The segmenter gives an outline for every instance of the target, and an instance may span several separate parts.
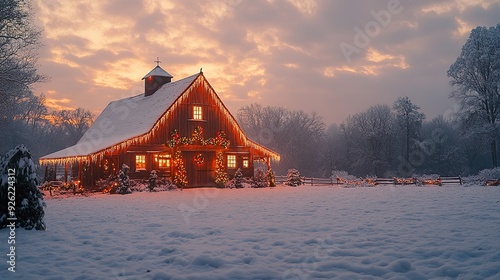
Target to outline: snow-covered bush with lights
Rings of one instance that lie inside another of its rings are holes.
[[[302,184],[302,179],[300,175],[300,172],[296,169],[289,169],[287,175],[287,179],[285,183],[286,185],[291,186],[298,186]]]
[[[47,206],[43,200],[43,195],[39,188],[40,182],[37,173],[36,166],[32,160],[30,151],[23,145],[19,145],[10,151],[0,159],[0,228],[6,227],[11,222],[6,219],[16,217],[15,226],[27,229],[45,230],[46,226],[43,219],[45,214],[44,208]],[[16,204],[8,203],[14,201]]]
[[[116,189],[116,193],[121,194],[127,194],[131,193],[131,189],[130,179],[128,173],[130,169],[129,165],[123,164],[120,170],[118,177],[118,184]]]

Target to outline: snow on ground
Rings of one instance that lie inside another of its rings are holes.
[[[337,186],[314,187],[304,186],[295,188],[281,186],[271,189],[204,189],[124,195],[100,195],[47,200],[46,218],[47,230],[43,232],[16,229],[17,260],[15,273],[8,272],[6,262],[8,229],[0,230],[0,279],[7,279],[432,279],[500,279],[500,187],[473,187],[451,186],[442,187],[388,186],[345,188]]]

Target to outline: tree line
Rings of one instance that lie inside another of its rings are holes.
[[[281,107],[263,106],[259,104],[252,104],[241,108],[236,115],[241,126],[250,138],[281,154],[281,161],[272,165],[277,174],[287,174],[288,168],[297,168],[304,176],[328,177],[335,171],[343,170],[357,176],[376,176],[380,177],[409,176],[421,174],[462,175],[473,173],[491,166],[488,153],[487,139],[480,139],[468,137],[457,123],[442,116],[426,121],[425,116],[415,104],[407,97],[400,97],[391,106],[384,104],[375,105],[362,112],[350,116],[341,123],[327,126],[319,115],[285,109]]]

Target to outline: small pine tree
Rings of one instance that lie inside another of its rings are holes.
[[[156,170],[152,170],[150,173],[148,181],[149,184],[148,187],[150,191],[152,193],[157,185],[157,180],[158,178]]]
[[[267,179],[268,183],[269,186],[271,187],[275,187],[276,185],[275,174],[273,170],[271,169],[269,169],[266,174]]]
[[[128,173],[130,169],[128,165],[124,164],[123,164],[119,173],[118,178],[119,184],[116,191],[119,194],[127,194],[131,193],[130,184],[130,180],[128,174]]]
[[[289,169],[287,174],[287,178],[286,185],[291,186],[298,186],[302,184],[302,179],[298,170],[296,169]]]
[[[257,169],[253,179],[253,187],[258,188],[263,188],[267,187],[268,184],[266,176],[263,171],[259,168],[260,169]]]
[[[43,220],[45,213],[43,208],[47,206],[43,200],[43,195],[38,186],[40,182],[37,173],[36,166],[31,158],[31,154],[27,148],[23,145],[19,145],[7,153],[0,161],[0,229],[7,226],[12,222],[6,219],[16,217],[15,226],[27,229],[45,230],[46,226]],[[15,210],[9,208],[9,206],[13,206]]]
[[[243,177],[243,173],[242,173],[240,168],[237,168],[239,169],[235,172],[234,179],[234,187],[237,188],[243,188],[243,183],[242,185]]]

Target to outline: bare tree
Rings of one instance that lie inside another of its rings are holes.
[[[43,81],[45,77],[37,73],[36,64],[37,54],[36,49],[39,45],[39,39],[41,32],[35,29],[31,24],[30,5],[30,1],[26,0],[2,0],[0,3],[0,129],[5,129],[16,126],[18,121],[14,118],[26,118],[18,114],[30,100],[34,98],[30,86],[37,82]],[[0,135],[0,151],[6,151],[6,148],[16,144],[17,143],[10,143],[9,135]],[[16,130],[23,130],[17,126]]]
[[[67,141],[68,146],[76,143],[80,139],[90,126],[92,124],[94,116],[90,111],[82,108],[78,108],[74,110],[63,110],[57,111],[52,114],[53,121],[55,125],[60,132],[61,135],[66,135]]]
[[[411,102],[411,100],[407,97],[400,97],[393,103],[393,108],[395,111],[397,120],[401,129],[401,133],[403,140],[402,157],[407,163],[411,160],[409,158],[411,153],[416,147],[416,142],[418,139],[420,130],[422,123],[425,118],[424,114],[418,111],[420,108]]]
[[[456,61],[451,65],[447,73],[451,80],[450,84],[454,86],[454,90],[450,96],[460,102],[461,106],[461,119],[467,130],[474,134],[480,134],[489,139],[490,145],[492,163],[494,167],[498,167],[497,152],[497,142],[498,132],[497,123],[500,112],[500,93],[499,89],[500,71],[500,23],[495,27],[478,27],[472,30],[469,37]]]
[[[325,125],[322,120],[321,116],[315,113],[306,113],[302,111],[290,111],[281,107],[263,107],[258,104],[252,104],[239,109],[237,117],[241,126],[250,138],[280,153],[281,155],[281,162],[275,169],[278,173],[285,174],[289,168],[295,168],[300,170],[303,174],[310,175],[318,173],[320,169],[321,159],[321,150],[323,145]]]

